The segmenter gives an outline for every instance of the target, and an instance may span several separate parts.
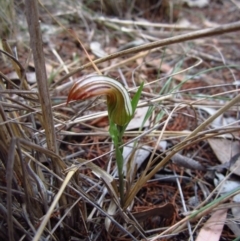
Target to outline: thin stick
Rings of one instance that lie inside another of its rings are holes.
[[[191,40],[197,39],[205,37],[210,37],[216,35],[218,35],[230,32],[239,31],[240,29],[240,21],[237,22],[228,24],[225,24],[218,27],[205,29],[192,32],[185,34],[180,35],[161,40],[146,44],[119,52],[111,54],[111,55],[98,59],[94,61],[93,60],[94,64],[97,64],[111,60],[122,56],[126,56],[126,55],[149,50],[169,45],[186,41]],[[60,83],[66,79],[86,68],[92,65],[92,63],[89,63],[82,66],[61,78],[58,82],[59,83]]]

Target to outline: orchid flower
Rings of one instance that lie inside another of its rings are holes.
[[[71,88],[68,96],[67,103],[72,100],[85,100],[92,97],[102,95],[106,95],[109,118],[116,124],[119,126],[124,126],[129,123],[133,115],[132,105],[128,93],[124,87],[120,83],[113,79],[109,77],[100,75],[96,75],[94,76],[90,76],[86,78],[78,80]]]
[[[138,90],[131,101],[127,91],[120,83],[110,77],[99,75],[89,76],[83,79],[78,80],[71,88],[68,96],[67,103],[73,100],[85,100],[92,97],[101,95],[105,95],[107,99],[107,103],[110,126],[109,127],[109,132],[114,144],[119,181],[119,194],[122,207],[124,206],[125,195],[124,194],[124,184],[123,165],[124,161],[123,156],[123,136],[126,128],[128,124],[133,117],[133,113],[135,112],[143,87],[143,82],[140,86]]]

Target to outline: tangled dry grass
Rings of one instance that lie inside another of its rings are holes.
[[[27,1],[19,3],[10,1],[10,14],[2,15],[2,20],[8,27],[3,29],[1,46],[0,123],[0,234],[1,240],[188,240],[201,240],[198,235],[204,228],[204,222],[220,223],[219,240],[237,240],[239,232],[239,219],[230,209],[240,204],[234,198],[240,191],[239,186],[220,195],[219,183],[215,180],[221,173],[224,177],[221,183],[226,183],[231,179],[238,181],[239,133],[239,81],[240,77],[239,46],[239,10],[233,2],[223,3],[227,19],[209,18],[223,7],[214,1],[205,9],[193,9],[167,1],[118,1],[86,1],[74,2],[60,1],[56,7],[55,2]],[[140,83],[144,82],[144,88],[136,115],[124,137],[126,155],[125,198],[123,207],[119,205],[118,180],[111,139],[107,131],[108,121],[104,99],[66,104],[68,90],[77,78],[94,73],[90,57],[102,73],[118,79],[128,90],[132,97]],[[220,165],[221,156],[217,154],[226,146],[229,159],[225,158],[226,164]],[[176,22],[184,17],[188,12],[192,24]],[[17,29],[17,22],[22,23],[22,29]],[[41,18],[41,31],[37,27]],[[221,217],[218,210],[225,210]],[[27,18],[22,14],[25,8]]]

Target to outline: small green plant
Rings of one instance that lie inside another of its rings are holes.
[[[90,76],[84,79],[77,81],[70,90],[68,97],[67,103],[72,100],[84,100],[96,96],[102,95],[106,95],[107,99],[108,114],[110,126],[109,131],[111,137],[115,148],[115,153],[119,179],[119,190],[120,200],[121,206],[124,206],[124,185],[123,166],[124,162],[123,157],[123,136],[126,129],[133,116],[140,98],[143,86],[143,82],[140,86],[138,90],[131,101],[128,93],[124,87],[117,81],[109,77],[100,75]]]

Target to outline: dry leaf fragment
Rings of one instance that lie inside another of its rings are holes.
[[[204,225],[200,231],[196,240],[197,241],[219,241],[227,215],[227,209],[222,209],[224,210],[219,210],[215,211],[212,215]]]
[[[138,129],[142,127],[146,127],[149,126],[149,120],[145,121],[144,125],[142,125],[145,117],[147,113],[149,108],[147,107],[140,107],[142,108],[137,108],[135,112],[134,116],[130,122],[129,123],[127,127],[127,130]]]
[[[90,48],[93,54],[100,58],[102,58],[106,56],[107,56],[107,54],[103,49],[100,43],[98,42],[91,42],[90,44]]]
[[[124,165],[123,168],[123,172],[126,176],[128,169],[127,171],[129,164],[128,162],[131,161],[131,164],[130,166],[132,170],[131,171],[132,173],[135,168],[136,167],[138,171],[138,169],[150,154],[152,149],[150,146],[145,145],[135,151],[134,155],[132,158],[131,157],[132,153],[134,150],[134,144],[132,143],[124,147],[123,152]],[[130,157],[132,159],[130,161]]]
[[[238,141],[232,141],[227,139],[223,139],[211,138],[212,139],[208,139],[208,141],[211,147],[221,163],[225,163],[230,161],[232,157],[239,153],[239,145]],[[233,173],[239,176],[240,174],[240,158],[237,159],[239,160],[236,160],[235,164],[230,166],[230,170],[234,172]]]
[[[209,5],[209,0],[184,0],[181,2],[185,3],[190,7],[196,7],[203,8]]]
[[[163,206],[151,208],[143,211],[139,212],[132,213],[135,219],[139,222],[145,221],[147,218],[152,217],[158,216],[162,218],[163,219],[172,219],[175,212],[175,209],[173,205],[174,204],[168,203],[164,205]]]

